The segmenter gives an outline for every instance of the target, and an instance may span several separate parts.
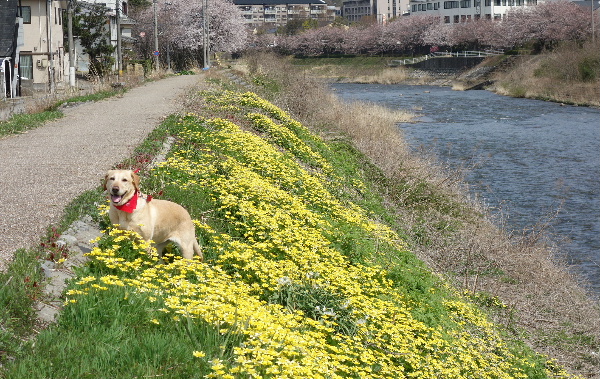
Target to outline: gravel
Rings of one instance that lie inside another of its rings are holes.
[[[6,137],[0,140],[0,270],[4,270],[17,249],[30,247],[41,240],[48,226],[59,221],[64,209],[72,200],[83,192],[98,187],[107,170],[131,155],[134,149],[165,117],[182,109],[183,97],[199,81],[198,76],[174,76],[131,89],[121,96],[64,109],[64,117],[23,134]]]

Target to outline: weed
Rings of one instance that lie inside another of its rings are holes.
[[[55,110],[50,110],[39,113],[31,114],[18,114],[13,116],[10,120],[6,121],[0,122],[0,136],[22,133],[26,132],[28,130],[33,129],[42,125],[46,122],[62,117],[62,112]]]

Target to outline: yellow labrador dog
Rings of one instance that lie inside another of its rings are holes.
[[[110,197],[111,202],[109,213],[111,223],[119,225],[119,229],[136,231],[146,241],[152,240],[155,244],[160,257],[162,257],[162,251],[169,242],[173,242],[179,246],[184,258],[191,259],[194,253],[201,257],[203,257],[195,236],[195,227],[188,212],[181,205],[165,200],[154,199],[140,193],[140,177],[134,172],[130,170],[109,170],[105,178],[105,189]]]

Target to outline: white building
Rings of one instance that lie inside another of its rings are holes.
[[[295,0],[288,2],[277,0],[233,0],[234,4],[240,9],[245,23],[247,27],[252,29],[267,28],[265,29],[275,28],[286,25],[290,20],[314,20],[322,24],[333,22],[336,16],[335,9],[328,6],[326,2],[322,0]]]
[[[357,22],[366,17],[368,17],[380,23],[384,23],[392,19],[403,15],[409,13],[409,0],[344,0],[342,8],[342,16],[352,22]]]
[[[515,7],[537,6],[538,0],[410,0],[410,15],[425,15],[440,16],[445,24],[449,24],[467,22],[480,19],[502,19],[509,10]]]

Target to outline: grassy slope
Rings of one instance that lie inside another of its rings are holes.
[[[562,376],[561,370],[518,343],[507,344],[481,311],[432,273],[405,246],[406,231],[386,209],[372,179],[377,169],[358,151],[343,141],[325,143],[279,109],[259,97],[220,90],[199,97],[198,115],[170,118],[148,140],[158,141],[169,133],[179,140],[165,165],[144,174],[146,192],[183,203],[197,221],[198,233],[204,247],[206,262],[159,264],[146,254],[146,248],[115,232],[103,238],[91,264],[83,269],[68,294],[68,304],[57,324],[40,333],[33,343],[22,345],[16,361],[7,365],[4,375],[10,378],[64,377],[125,378],[150,376],[173,377],[245,377],[254,372],[268,376],[313,377],[323,376],[400,377],[403,373],[420,377],[535,377]],[[140,154],[151,152],[157,143],[150,142]]]
[[[594,46],[590,41],[580,46],[573,43],[559,45],[555,50],[538,55],[522,57],[510,70],[496,74],[496,92],[505,95],[554,101],[569,104],[593,106],[600,107],[600,47],[598,41]]]
[[[578,281],[560,260],[560,250],[548,240],[544,219],[533,230],[510,234],[503,231],[496,220],[490,220],[484,207],[471,197],[462,183],[461,175],[438,165],[434,158],[416,154],[407,147],[395,124],[400,121],[407,122],[406,116],[390,114],[389,110],[359,103],[343,104],[320,89],[319,82],[311,79],[306,73],[313,70],[303,69],[300,77],[293,75],[293,69],[272,57],[259,56],[247,58],[249,70],[239,69],[272,92],[279,91],[274,98],[330,139],[347,138],[379,169],[367,172],[382,174],[369,176],[386,198],[386,205],[392,208],[410,237],[412,250],[431,267],[471,294],[473,299],[488,310],[496,322],[505,326],[510,337],[525,341],[537,350],[557,359],[572,370],[590,378],[599,378],[597,353],[600,339],[600,324],[598,302],[589,299]],[[495,298],[500,299],[507,307],[497,308]],[[271,82],[285,83],[277,86]]]

